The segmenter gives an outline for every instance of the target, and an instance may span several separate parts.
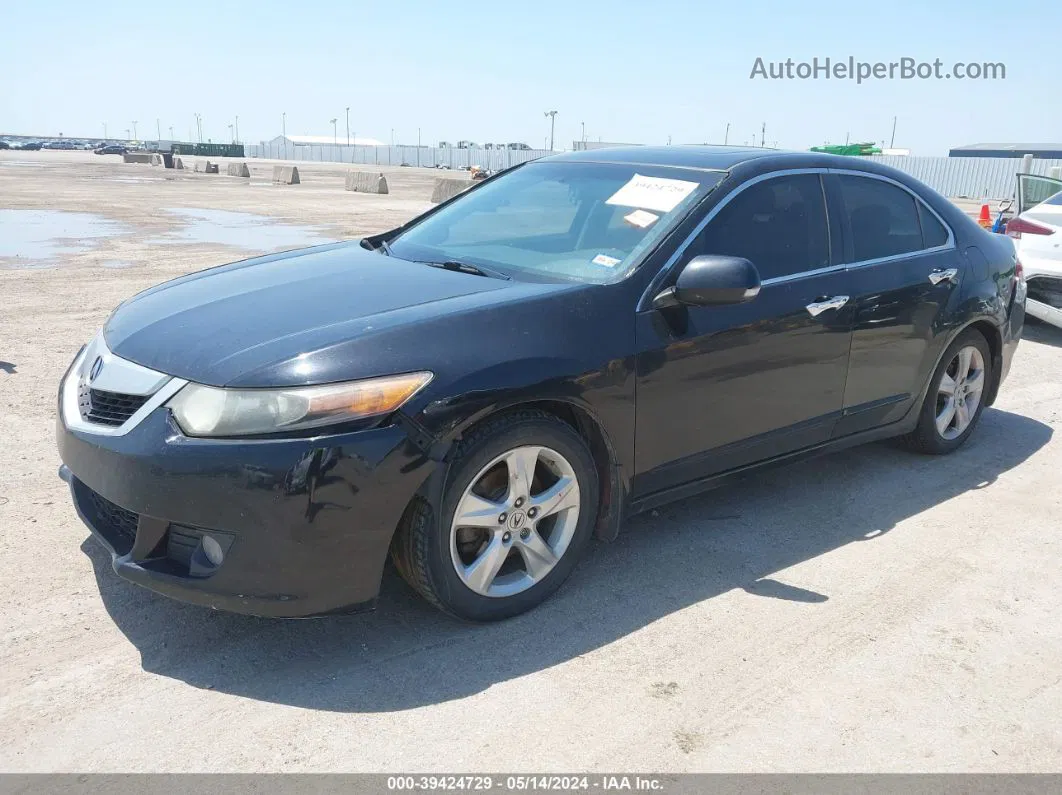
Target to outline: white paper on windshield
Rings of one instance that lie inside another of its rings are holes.
[[[624,216],[624,220],[633,225],[640,228],[646,228],[653,224],[660,216],[643,210],[637,209]]]
[[[595,264],[610,267],[614,267],[621,262],[621,260],[604,254],[599,254],[593,258],[592,262]]]
[[[661,212],[669,212],[698,187],[698,183],[682,180],[635,175],[606,201],[607,204],[646,209]]]

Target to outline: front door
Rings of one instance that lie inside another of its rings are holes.
[[[794,173],[753,182],[731,195],[679,256],[680,265],[701,254],[744,256],[758,268],[762,283],[760,294],[745,304],[709,307],[679,307],[641,312],[637,319],[637,399],[635,495],[647,494],[826,441],[841,411],[849,353],[851,320],[844,269],[833,262],[820,173]]]

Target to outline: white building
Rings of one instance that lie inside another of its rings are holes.
[[[275,146],[284,146],[285,142],[289,146],[318,146],[349,145],[345,132],[337,135],[295,135],[279,136],[265,143]],[[351,146],[387,146],[384,142],[371,138],[356,136],[352,136],[349,142]]]

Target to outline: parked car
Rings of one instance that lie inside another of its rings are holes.
[[[927,186],[882,164],[833,155],[716,147],[638,147],[568,153],[515,166],[391,231],[365,239],[260,257],[177,278],[125,301],[74,359],[59,389],[58,447],[77,512],[110,552],[118,575],[166,595],[210,607],[268,616],[306,616],[373,606],[388,554],[407,581],[434,605],[465,620],[500,620],[534,607],[561,586],[594,535],[611,541],[626,516],[727,482],[758,468],[896,435],[920,453],[951,454],[968,439],[1008,372],[1023,327],[1025,287],[1011,240],[987,232]],[[844,499],[824,483],[824,499]]]
[[[11,148],[7,141],[0,141],[0,150],[8,150]]]
[[[38,151],[42,149],[42,144],[39,142],[24,142],[15,148],[24,151]]]
[[[126,149],[124,146],[116,144],[108,144],[95,149],[93,153],[100,155],[107,155],[112,154],[121,155],[126,153]]]
[[[1028,288],[1027,313],[1034,317],[1062,329],[1062,180],[1019,173],[1017,215],[1006,223],[1006,234],[1014,239],[1018,254],[1025,271]]]

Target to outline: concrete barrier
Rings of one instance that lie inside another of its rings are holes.
[[[300,184],[300,178],[297,166],[288,166],[276,165],[273,170],[272,182],[278,184],[286,184],[291,185]]]
[[[184,170],[185,168],[182,158],[178,157],[173,157],[173,168],[179,170]]]
[[[347,171],[345,179],[345,189],[349,191],[379,194],[389,194],[387,180],[382,173],[376,173],[360,171]]]
[[[474,184],[472,180],[466,179],[444,178],[436,178],[430,200],[434,203],[439,203],[447,200],[457,195],[470,187]]]
[[[251,177],[248,165],[244,162],[237,163],[228,163],[227,172],[229,176],[234,176],[247,178]]]
[[[153,153],[150,157],[149,161],[150,165],[155,166],[164,166],[164,160],[161,154]]]
[[[210,161],[200,162],[197,161],[194,166],[194,171],[198,173],[215,174],[219,173],[219,168],[218,164],[212,163]]]
[[[128,163],[151,163],[154,156],[157,156],[153,153],[147,152],[127,152],[123,154],[123,162]]]

